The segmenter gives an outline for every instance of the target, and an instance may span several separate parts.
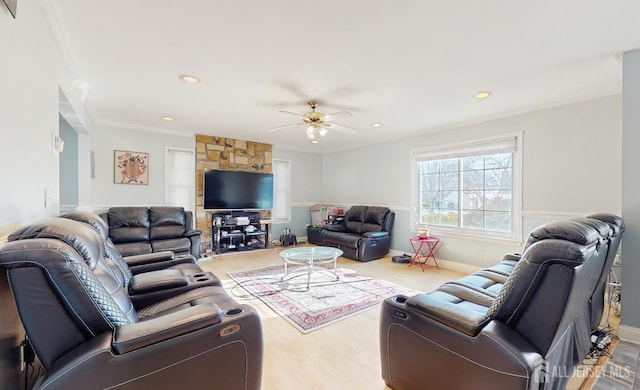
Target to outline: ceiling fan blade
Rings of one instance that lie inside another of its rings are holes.
[[[327,128],[339,131],[350,134],[358,134],[359,130],[351,127],[334,123],[323,123],[323,126],[327,127]]]
[[[279,110],[279,112],[284,113],[285,113],[296,116],[297,117],[304,118],[304,115],[303,115],[296,113],[288,111]]]
[[[352,116],[351,113],[350,113],[346,111],[339,111],[341,112],[337,112],[329,114],[323,116],[323,119],[326,121],[336,118],[347,118]]]
[[[299,123],[289,124],[272,128],[265,130],[268,132],[274,131],[291,127],[295,127],[305,125],[304,121],[303,123]]]

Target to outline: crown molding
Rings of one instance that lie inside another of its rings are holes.
[[[84,129],[89,127],[90,123],[94,123],[98,113],[88,97],[88,88],[76,63],[76,57],[70,44],[67,32],[62,21],[61,14],[56,0],[40,0],[41,7],[49,24],[49,26],[63,61],[63,65],[67,70],[70,76],[70,88],[80,90],[80,103],[83,106],[78,108],[86,117],[83,121],[76,109],[72,109],[83,124]],[[65,104],[72,105],[69,101],[64,101]]]
[[[144,126],[133,124],[121,122],[111,121],[99,120],[95,123],[96,126],[116,128],[120,129],[158,133],[178,136],[187,137],[195,137],[195,133],[189,131],[171,130],[148,126]]]

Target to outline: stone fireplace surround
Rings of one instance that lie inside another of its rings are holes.
[[[203,206],[203,180],[205,170],[211,169],[268,173],[272,173],[272,145],[270,144],[200,134],[196,134],[196,178],[195,182],[196,204],[195,210],[196,228],[202,230],[202,237],[203,253],[211,244],[211,215],[222,210],[205,210]],[[260,210],[260,219],[271,219],[271,210]],[[271,224],[268,229],[271,230]]]

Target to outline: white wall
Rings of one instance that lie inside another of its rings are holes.
[[[638,259],[640,248],[640,176],[637,171],[640,164],[640,154],[638,150],[640,143],[640,112],[638,108],[640,104],[640,50],[634,50],[624,53],[624,97],[623,160],[624,164],[622,168],[624,182],[623,191],[623,215],[626,227],[621,244],[622,264],[622,317],[619,335],[622,340],[640,343],[640,303],[640,284],[636,281],[640,271],[640,263]]]
[[[322,160],[322,155],[279,149],[276,144],[273,149],[272,158],[277,159],[290,160],[292,171],[292,204],[296,207],[307,207],[313,204],[323,202],[323,194],[322,187],[323,183]]]
[[[11,223],[22,223],[57,213],[59,201],[58,157],[52,153],[52,134],[58,134],[58,89],[61,66],[61,60],[46,18],[37,0],[19,2],[17,19],[12,18],[4,5],[0,9],[0,41],[2,70],[0,74],[0,115],[2,122],[0,149],[0,181],[2,185],[0,192],[0,226]],[[45,188],[50,196],[51,202],[50,207],[45,207]]]
[[[307,235],[306,230],[306,226],[311,223],[309,207],[314,204],[323,202],[322,161],[322,156],[318,154],[313,154],[280,149],[275,145],[273,149],[273,159],[291,160],[292,176],[292,198],[291,223],[276,223],[272,228],[272,233],[274,238],[278,237],[284,228],[288,228],[299,237],[303,237]]]
[[[59,154],[59,182],[60,192],[59,197],[61,210],[66,209],[75,209],[78,204],[78,135],[63,117],[59,118],[59,134],[64,142],[64,148],[63,152]]]
[[[149,132],[101,126],[95,126],[91,134],[91,146],[95,156],[95,177],[92,181],[92,205],[94,209],[101,210],[112,206],[155,205],[164,205],[164,146],[174,146],[195,149],[195,135],[179,135]],[[114,150],[131,151],[149,153],[148,169],[149,185],[127,185],[114,183]]]
[[[391,248],[409,252],[408,212],[410,200],[410,149],[520,131],[524,132],[523,177],[523,232],[525,237],[533,227],[553,219],[602,211],[621,214],[621,95],[616,95],[594,100],[528,113],[440,132],[427,134],[374,146],[330,154],[323,156],[323,185],[325,201],[340,204],[364,204],[389,206],[398,213]],[[439,256],[448,260],[483,266],[494,264],[506,251],[519,251],[520,243],[443,236]]]

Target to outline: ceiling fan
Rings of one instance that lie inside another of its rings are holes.
[[[357,134],[358,130],[351,127],[331,122],[332,119],[342,117],[344,118],[352,116],[348,111],[341,111],[326,115],[316,111],[317,105],[317,101],[309,101],[308,104],[311,108],[311,111],[302,115],[288,111],[278,111],[293,115],[302,119],[302,122],[294,123],[267,129],[269,132],[291,127],[303,126],[307,126],[306,131],[307,140],[312,143],[319,143],[319,140],[327,134],[329,129],[335,130],[350,134]]]

